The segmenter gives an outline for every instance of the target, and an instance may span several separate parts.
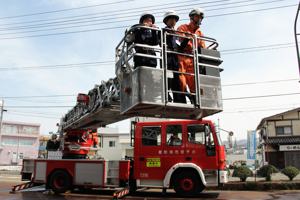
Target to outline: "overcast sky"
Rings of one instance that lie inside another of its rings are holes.
[[[114,76],[114,64],[83,67],[44,69],[19,70],[15,67],[24,67],[54,65],[103,61],[114,61],[114,48],[122,37],[125,29],[120,27],[129,26],[138,22],[139,16],[143,10],[153,11],[159,26],[162,26],[162,15],[166,10],[173,9],[179,11],[181,19],[178,24],[186,23],[189,10],[193,7],[203,7],[206,11],[206,16],[201,27],[204,35],[216,38],[220,44],[219,50],[223,50],[272,45],[276,46],[261,48],[257,51],[249,50],[226,52],[222,54],[224,72],[222,72],[223,98],[257,96],[274,94],[299,93],[299,84],[297,80],[278,82],[233,86],[228,84],[294,79],[299,78],[293,34],[293,23],[297,8],[298,0],[238,0],[218,1],[214,0],[190,1],[130,0],[132,1],[120,0],[109,1],[97,0],[90,1],[82,0],[29,0],[25,1],[12,0],[0,2],[0,97],[22,96],[51,95],[71,95],[81,92],[86,93],[95,85]],[[254,130],[262,118],[300,106],[300,95],[291,95],[278,97],[229,100],[224,100],[224,111],[209,118],[215,121],[219,119],[221,128],[234,132],[237,139],[246,138],[247,130]],[[75,96],[68,97],[44,98],[4,98],[7,111],[4,115],[4,120],[37,123],[41,124],[41,133],[45,134],[57,130],[55,125],[61,116],[67,112],[68,108],[22,108],[16,106],[69,106],[75,104]],[[112,125],[112,127],[119,127],[119,131],[126,132],[129,126],[127,121]],[[43,14],[27,15],[33,13],[43,13],[49,11],[56,11]],[[67,10],[85,6],[92,6],[84,8]],[[247,11],[239,14],[231,14],[242,11]],[[50,35],[54,33],[65,33],[57,35]],[[247,12],[254,10],[262,10],[254,12]],[[74,32],[69,35],[65,32]]]

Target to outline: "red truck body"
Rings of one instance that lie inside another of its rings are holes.
[[[144,187],[162,188],[163,189],[173,188],[177,193],[185,195],[201,192],[206,186],[215,186],[227,182],[227,176],[225,168],[225,149],[215,131],[214,125],[211,121],[201,120],[178,120],[174,121],[142,122],[135,123],[134,138],[134,158],[127,160],[112,161],[106,160],[95,160],[73,159],[51,160],[44,159],[28,160],[24,160],[23,171],[22,169],[23,178],[31,179],[32,182],[39,183],[45,183],[47,188],[51,188],[56,192],[63,192],[72,188],[82,188],[129,187],[131,191]],[[170,141],[175,134],[177,138],[177,144]]]

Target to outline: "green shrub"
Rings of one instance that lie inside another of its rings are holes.
[[[242,165],[242,166],[235,168],[233,172],[232,177],[239,177],[242,182],[245,182],[247,178],[253,176],[253,172],[246,166]]]
[[[257,175],[263,177],[267,178],[266,179],[266,181],[271,181],[271,176],[273,173],[277,173],[278,172],[277,168],[272,165],[265,165],[263,166],[257,171]]]
[[[291,182],[300,172],[298,168],[291,166],[289,166],[287,167],[282,170],[282,174],[286,175],[290,180]]]
[[[230,176],[231,174],[230,168],[228,167],[226,167],[227,175]]]

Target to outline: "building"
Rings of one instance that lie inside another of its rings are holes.
[[[128,133],[119,133],[117,128],[99,128],[98,131],[100,138],[99,145],[100,143],[100,148],[97,153],[97,157],[100,157],[106,160],[118,160],[125,159],[125,157],[133,157],[133,149],[130,145],[130,134]]]
[[[292,166],[300,168],[300,112],[300,107],[295,109],[291,110],[271,116],[262,119],[257,128],[257,130],[260,136],[260,145],[262,149],[263,157],[263,162],[271,164],[281,169],[287,166]]]
[[[22,165],[22,158],[37,158],[38,156],[39,141],[40,125],[36,124],[16,122],[3,122],[2,126],[2,130],[0,132],[0,165]]]

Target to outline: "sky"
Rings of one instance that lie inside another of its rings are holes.
[[[255,130],[261,119],[300,106],[300,94],[263,98],[230,99],[230,98],[292,93],[299,93],[299,77],[296,51],[294,45],[293,25],[299,0],[204,0],[200,1],[184,0],[161,1],[157,0],[116,0],[112,1],[94,0],[30,0],[24,1],[12,0],[0,2],[0,96],[4,101],[5,107],[4,120],[37,123],[41,125],[41,133],[46,134],[57,131],[56,123],[70,108],[64,106],[75,106],[75,96],[39,98],[8,98],[18,96],[73,95],[80,92],[85,93],[101,82],[115,76],[114,63],[67,68],[62,66],[49,69],[34,67],[38,66],[59,65],[74,63],[82,63],[104,61],[114,61],[114,49],[123,36],[125,28],[138,22],[140,14],[145,11],[153,12],[156,17],[157,25],[162,27],[162,16],[166,10],[174,9],[181,15],[178,24],[188,23],[188,13],[191,9],[201,7],[205,9],[205,18],[202,23],[201,28],[204,35],[218,39],[223,61],[221,79],[222,77],[223,112],[207,118],[220,123],[221,128],[233,132],[237,140],[246,138],[247,130]],[[110,126],[118,127],[120,132],[129,131],[129,121],[124,121]],[[232,49],[249,48],[270,45],[276,45],[272,47],[234,51],[226,51]],[[227,132],[221,132],[223,140],[227,137]],[[34,68],[25,70],[19,68],[32,66]],[[231,85],[242,83],[253,83],[257,84]],[[21,106],[33,106],[25,108]],[[47,108],[42,106],[53,106]]]

